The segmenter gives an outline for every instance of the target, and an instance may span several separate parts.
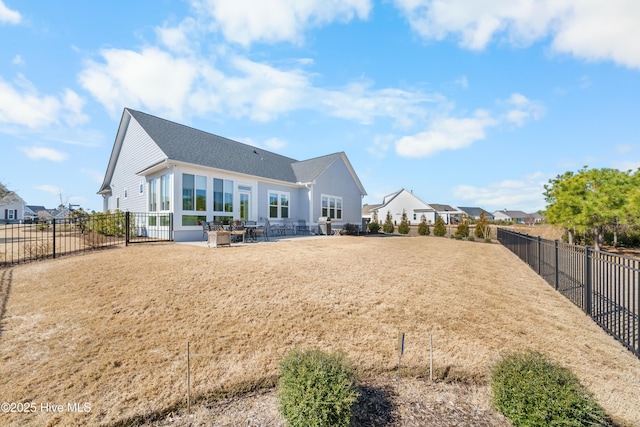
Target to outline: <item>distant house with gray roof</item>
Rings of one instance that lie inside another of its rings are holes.
[[[330,217],[334,228],[347,223],[360,224],[362,199],[367,194],[344,151],[302,161],[297,160],[131,109],[125,107],[119,126],[103,182],[98,192],[103,196],[103,210],[173,214],[174,236],[175,241],[198,240],[202,236],[200,221],[252,220],[262,224],[268,219],[271,224],[298,223],[299,219],[314,227],[320,217]],[[153,235],[154,229],[169,225],[156,222],[154,226],[146,225],[149,235]]]
[[[490,221],[494,219],[494,218],[493,214],[479,207],[457,207],[458,209],[462,211],[468,216],[474,219],[478,220],[482,214],[483,213],[485,214],[486,218],[486,219]]]
[[[509,210],[503,209],[505,210],[498,210],[493,213],[494,219],[498,221],[502,220],[503,221],[507,221],[520,224],[524,223],[529,214],[522,211],[516,210]]]
[[[362,208],[362,217],[368,222],[376,218],[380,224],[384,223],[388,212],[391,216],[392,222],[398,225],[401,221],[403,212],[406,213],[408,221],[413,224],[418,224],[421,220],[423,215],[428,223],[435,223],[435,212],[433,208],[418,198],[414,193],[403,188],[399,190],[384,196],[382,204],[369,205]]]
[[[0,182],[0,223],[15,223],[23,221],[25,208],[25,201],[15,192],[8,189],[2,184]]]

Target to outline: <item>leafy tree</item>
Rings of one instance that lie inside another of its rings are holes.
[[[475,227],[475,237],[482,238],[486,240],[490,237],[490,229],[489,222],[487,218],[486,213],[482,211],[478,220]]]
[[[566,172],[549,181],[545,188],[544,196],[547,203],[546,216],[547,222],[564,227],[567,231],[569,243],[573,243],[575,233],[589,233],[593,235],[595,249],[598,250],[602,247],[604,227],[627,221],[631,218],[637,218],[638,208],[630,205],[626,202],[632,191],[632,183],[637,179],[631,175],[630,171],[622,172],[616,169],[605,168],[588,170],[586,166],[575,174],[571,172]]]
[[[429,235],[430,233],[429,227],[426,220],[426,216],[423,214],[421,217],[421,221],[418,226],[418,234],[421,235]]]
[[[407,216],[406,211],[403,209],[400,226],[399,224],[398,228],[398,232],[401,234],[409,234],[410,230],[410,225]]]
[[[438,216],[436,219],[435,224],[433,228],[433,232],[434,236],[438,236],[441,237],[446,235],[446,226],[442,217]]]
[[[392,220],[392,216],[388,210],[385,221],[383,225],[383,232],[386,233],[393,233],[395,228]]]

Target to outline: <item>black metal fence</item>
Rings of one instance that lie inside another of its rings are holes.
[[[545,239],[498,228],[498,241],[523,260],[551,285],[579,307],[606,331],[622,343],[637,356],[640,357],[640,259],[594,250],[588,246],[571,245],[555,240]]]
[[[115,213],[78,215],[36,223],[8,224],[0,224],[0,267],[8,266],[40,259],[53,258],[69,254],[78,253],[120,245],[155,241],[171,241],[173,237],[173,219],[171,214],[117,212]]]

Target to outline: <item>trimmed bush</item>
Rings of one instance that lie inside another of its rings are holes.
[[[389,233],[387,234],[393,233],[395,229],[390,212],[388,211],[384,222],[382,228],[384,233]]]
[[[280,376],[278,384],[278,394],[281,412],[289,426],[311,427],[332,426],[349,426],[352,418],[352,407],[358,400],[357,383],[357,377],[347,360],[341,353],[331,354],[316,350],[294,350],[287,355],[280,364]]]
[[[410,230],[410,226],[406,213],[407,212],[403,209],[400,226],[399,224],[398,228],[398,232],[401,234],[409,234]]]
[[[376,221],[372,221],[374,222],[371,222],[367,225],[369,232],[373,234],[377,234],[378,233],[380,228],[380,224]]]
[[[467,222],[463,222],[459,223],[455,232],[456,237],[457,236],[461,236],[463,238],[465,238],[469,236],[469,226]]]
[[[525,426],[531,427],[540,426],[609,426],[610,424],[604,411],[595,401],[593,397],[570,370],[552,362],[543,355],[535,352],[508,354],[492,368],[491,383],[494,405],[513,423],[514,427]]]
[[[441,237],[445,236],[447,231],[446,226],[443,220],[439,215],[436,219],[435,224],[433,228],[433,232],[434,236],[437,236]]]
[[[430,233],[429,227],[427,223],[425,215],[421,215],[421,221],[418,226],[418,234],[421,235],[429,235]]]

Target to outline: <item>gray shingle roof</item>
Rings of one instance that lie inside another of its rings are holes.
[[[292,165],[296,160],[252,146],[199,130],[134,110],[126,109],[143,128],[170,160],[174,160],[251,175],[287,182],[294,183],[298,181]],[[300,162],[307,163],[312,161]]]

